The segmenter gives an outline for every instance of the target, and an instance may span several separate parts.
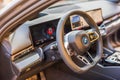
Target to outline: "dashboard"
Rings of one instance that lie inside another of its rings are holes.
[[[34,25],[33,25],[29,27],[30,31],[30,33],[32,41],[34,47],[37,47],[45,43],[49,43],[50,41],[54,41],[56,38],[56,32],[57,26],[59,19],[57,19],[55,20],[49,21],[47,22]],[[89,27],[87,23],[84,19],[84,18],[79,15],[71,15],[69,19],[68,18],[67,23],[64,30],[65,30],[64,33],[65,34],[71,31],[71,30],[90,29],[90,25]],[[85,12],[89,14],[87,15],[89,15],[94,19],[97,24],[101,23],[103,20],[102,15],[102,10],[100,8],[98,9],[87,11]]]
[[[107,19],[112,17],[120,13],[120,6],[108,1],[100,0],[98,1],[94,1],[79,3],[78,2],[73,4],[59,7],[55,8],[50,8],[43,11],[39,14],[44,14],[44,17],[43,15],[33,20],[25,22],[25,23],[20,26],[19,27],[11,36],[12,53],[13,55],[17,53],[27,49],[32,46],[32,47],[36,47],[43,44],[47,42],[54,41],[55,41],[56,37],[55,39],[56,28],[59,20],[64,14],[65,13],[71,10],[78,9],[82,11],[85,11],[89,13],[89,11],[91,11],[90,14],[92,14],[93,18],[100,21],[101,22],[96,21],[97,24],[98,22],[98,26],[102,21],[108,20]],[[69,19],[68,22],[65,27],[66,33],[70,31],[72,29],[77,29],[75,28],[71,26],[73,22],[74,25],[74,21],[72,22],[71,22],[71,24]],[[78,29],[81,28],[89,28],[81,17],[77,17],[78,21],[80,21],[80,23],[85,23],[80,25],[83,25],[81,26],[76,26],[77,28]],[[97,18],[96,14],[101,13],[103,13],[98,15],[101,16]],[[95,14],[92,13],[96,12],[95,13]],[[100,9],[102,10],[97,10]],[[84,22],[81,22],[82,21]],[[42,42],[39,42],[40,41]]]

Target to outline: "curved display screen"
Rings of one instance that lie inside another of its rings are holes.
[[[56,21],[55,23],[49,22],[45,22],[47,23],[43,23],[32,26],[30,26],[30,31],[33,44],[33,45],[37,47],[38,46],[42,44],[55,39],[56,33],[56,23],[55,25]]]
[[[82,17],[78,15],[74,15],[70,16],[71,27],[73,31],[75,29],[80,29],[84,27],[89,27],[89,26],[83,17]],[[96,9],[94,10],[86,11],[86,13],[92,17],[97,24],[101,23],[103,20],[102,14],[102,10],[100,9]]]

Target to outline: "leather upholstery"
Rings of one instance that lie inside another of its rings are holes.
[[[0,45],[0,80],[16,80],[17,76],[18,74],[19,76],[19,71],[17,69],[15,65],[14,66],[10,58],[11,57],[10,52],[11,54],[11,47],[8,41],[7,40],[3,40],[1,44]]]

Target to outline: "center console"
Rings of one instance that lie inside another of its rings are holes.
[[[108,63],[113,63],[120,64],[120,52],[114,52],[114,53],[106,58],[105,61],[110,62]]]
[[[103,46],[104,46],[103,54],[102,58],[99,62],[91,71],[97,75],[101,76],[99,75],[101,75],[107,79],[105,80],[119,80],[120,78],[119,74],[120,72],[120,51],[118,48],[117,51],[113,45],[112,45],[113,43],[117,45],[118,45],[118,41],[117,43],[118,39],[117,41],[118,38],[113,35],[114,34],[120,30],[120,15],[118,15],[114,16],[114,17],[103,22],[103,23],[100,27],[99,29],[101,34],[103,37],[103,44],[104,42]],[[120,45],[118,46],[116,47],[119,47]],[[119,35],[118,33],[117,35]]]

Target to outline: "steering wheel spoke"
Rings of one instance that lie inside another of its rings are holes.
[[[90,63],[84,56],[78,55],[77,54],[77,58],[81,61],[87,65],[90,65]]]
[[[81,56],[82,55],[77,55],[77,58],[87,65],[92,65],[94,62],[94,60],[91,54],[87,51],[85,55]]]
[[[94,59],[92,55],[87,51],[85,55],[86,59],[91,63],[94,63]]]

